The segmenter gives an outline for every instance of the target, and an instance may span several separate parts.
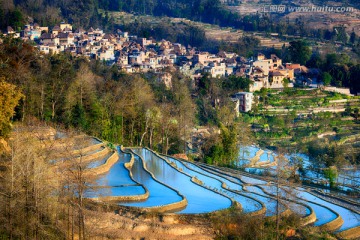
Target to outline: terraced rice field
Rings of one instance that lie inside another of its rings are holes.
[[[243,168],[247,172],[254,174],[261,175],[268,174],[276,176],[277,172],[276,171],[279,159],[279,155],[276,153],[267,149],[262,149],[256,146],[245,146],[240,148],[239,157],[235,166]],[[313,164],[308,155],[301,153],[295,153],[291,154],[285,154],[282,160],[282,165],[289,165],[293,164],[296,165],[301,164],[304,171],[302,174],[296,173],[304,180],[309,180],[315,183],[324,183],[328,181],[322,174],[322,173],[313,168]],[[340,169],[339,174],[336,181],[339,188],[345,191],[360,191],[360,169],[356,166],[349,166],[349,169]]]
[[[311,189],[300,186],[291,188],[281,184],[279,189],[276,184],[270,180],[246,173],[234,170],[181,160],[173,157],[160,155],[148,149],[143,148],[123,149],[118,148],[116,153],[110,151],[102,156],[90,158],[92,154],[99,155],[96,150],[88,151],[86,156],[89,160],[85,163],[88,172],[94,171],[109,164],[109,159],[115,157],[116,161],[110,165],[108,171],[97,176],[96,181],[86,193],[86,197],[99,201],[112,201],[124,206],[156,210],[181,214],[202,214],[228,208],[233,205],[241,209],[244,213],[255,215],[275,216],[280,210],[280,214],[291,211],[300,215],[304,223],[322,227],[337,234],[351,233],[360,238],[360,204],[350,208],[351,203],[343,199],[343,204],[329,195],[324,196]],[[242,159],[247,159],[251,162],[256,157],[258,162],[274,162],[277,155],[267,150],[262,150],[252,145],[243,154]],[[100,146],[97,150],[101,150],[106,147],[94,140],[89,143]]]

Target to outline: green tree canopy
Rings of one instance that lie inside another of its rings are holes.
[[[323,82],[325,86],[331,85],[330,84],[332,80],[332,76],[327,72],[324,72],[322,75]]]
[[[310,59],[311,55],[311,50],[307,43],[304,41],[300,40],[298,41],[294,41],[290,42],[289,51],[291,58],[291,60],[295,63],[300,63],[301,65],[305,65],[308,60]]]

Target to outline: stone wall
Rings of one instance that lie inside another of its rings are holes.
[[[97,149],[101,148],[104,144],[104,143],[100,142],[102,143],[91,145],[90,146],[80,149],[76,149],[69,152],[72,155],[78,155],[83,154],[87,152],[94,151]]]
[[[99,166],[95,168],[85,170],[89,173],[93,174],[98,175],[108,172],[111,168],[118,160],[118,156],[117,152],[113,152],[113,154],[107,159],[105,163],[100,166]]]
[[[200,180],[195,177],[197,176],[193,176],[191,179],[192,182],[198,185],[204,186],[203,185],[205,184]]]
[[[350,96],[352,96],[351,92],[350,94],[350,90],[349,88],[345,88],[331,87],[324,87],[324,90],[327,91],[339,93],[344,94]]]
[[[111,150],[105,147],[104,148],[104,149],[89,155],[80,156],[64,160],[65,161],[57,161],[56,165],[66,165],[64,166],[75,164],[82,164],[93,161],[106,156],[110,151]]]
[[[186,198],[184,197],[182,200],[177,202],[165,205],[156,206],[152,207],[149,207],[141,208],[145,211],[150,212],[154,211],[155,212],[162,212],[160,213],[168,212],[172,212],[184,209],[185,207],[186,209],[187,203],[188,203]]]
[[[261,202],[260,202],[262,206],[263,207],[259,210],[254,212],[246,213],[250,216],[256,216],[265,215],[267,209],[266,209],[265,205]]]
[[[110,152],[110,149],[106,147],[104,149],[95,153],[88,155],[87,155],[80,157],[75,158],[77,160],[75,161],[80,161],[80,158],[82,162],[86,162],[97,159],[97,158],[104,157]]]
[[[83,155],[83,157],[89,155],[93,155],[87,153],[94,151],[103,147],[105,147],[103,142],[96,144],[92,144],[89,146],[79,149],[74,149],[75,144],[74,141],[76,141],[76,137],[74,137],[70,139],[63,139],[47,142],[42,142],[42,147],[44,148],[51,149],[52,151],[51,155],[51,159],[55,159],[64,158],[74,157],[74,158],[80,155]]]
[[[125,152],[125,147],[124,149],[123,145],[119,145],[121,146],[118,146],[121,152]]]
[[[310,209],[310,214],[306,216],[301,218],[301,225],[304,226],[315,222],[317,219],[316,215],[314,211],[310,206],[306,206],[305,204],[297,203],[304,206]]]
[[[129,170],[131,175],[132,175],[131,170],[133,166],[135,159],[133,155],[134,154],[127,153],[131,155],[131,157],[130,161],[125,163],[124,166]]]
[[[149,192],[146,190],[144,194],[127,196],[107,196],[95,198],[91,198],[91,200],[106,202],[128,202],[145,201],[149,196]]]

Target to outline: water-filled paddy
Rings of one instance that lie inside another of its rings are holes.
[[[177,192],[170,188],[154,180],[150,173],[146,171],[143,167],[143,162],[139,157],[135,156],[135,160],[132,169],[133,178],[147,188],[150,192],[149,197],[146,201],[141,202],[125,203],[121,203],[121,205],[129,206],[144,207],[153,207],[170,204],[178,202],[182,200],[182,198]]]
[[[277,174],[276,171],[277,167],[275,163],[268,167],[261,167],[261,165],[267,166],[266,164],[275,162],[277,154],[267,149],[262,149],[258,147],[254,146],[241,146],[239,152],[239,157],[236,162],[235,165],[239,167],[245,167],[244,171],[254,174],[260,175],[267,174],[275,176]],[[289,164],[297,164],[299,161],[302,165],[302,167],[306,171],[300,177],[305,180],[311,180],[317,182],[321,181],[326,182],[327,180],[322,173],[314,170],[313,165],[309,156],[303,153],[294,153],[290,154],[284,154],[285,158],[289,161]],[[360,171],[357,166],[351,166],[347,169],[338,170],[340,171],[337,179],[337,183],[344,186],[351,186],[354,191],[354,188],[360,189],[357,187],[360,186]],[[260,154],[258,161],[252,166],[248,166],[250,165],[252,159],[256,156],[256,152]],[[297,170],[297,174],[301,175],[300,174]]]
[[[233,183],[225,178],[212,174],[202,169],[191,163],[182,163],[181,161],[171,158],[168,159],[173,162],[178,166],[182,168],[184,172],[188,173],[190,175],[195,176],[204,183],[204,185],[209,187],[213,189],[216,189],[220,191],[240,203],[244,212],[252,212],[260,210],[262,208],[261,203],[253,199],[247,197],[243,195],[235,193],[226,189],[222,187],[222,182],[224,182],[230,190],[234,190],[241,191],[242,187],[238,184]]]
[[[284,188],[289,190],[285,192],[284,190],[280,189],[280,194],[284,197],[288,197],[296,198],[300,199],[304,203],[314,208],[314,210],[318,220],[314,225],[322,225],[322,224],[333,220],[336,218],[336,214],[334,212],[338,213],[342,218],[344,222],[339,231],[341,231],[358,226],[360,225],[360,215],[348,209],[324,200],[308,192],[301,188],[293,189],[295,188]],[[276,186],[261,186],[267,191],[275,194],[276,190]]]
[[[201,213],[210,212],[230,207],[231,203],[230,199],[206,189],[190,181],[191,178],[180,172],[175,169],[163,160],[156,156],[151,152],[145,149],[134,149],[134,151],[142,157],[149,171],[153,173],[156,179],[168,185],[177,190],[186,197],[188,204],[186,208],[179,212],[182,213]],[[158,190],[150,186],[145,186],[149,189],[150,197],[152,192]],[[142,172],[133,171],[134,178]],[[140,183],[144,183],[142,182],[146,179],[138,178]],[[162,194],[161,191],[157,193]],[[147,201],[143,202],[146,203]],[[135,203],[131,204],[134,205]]]
[[[134,181],[130,178],[129,171],[125,168],[124,163],[130,161],[131,154],[119,153],[119,157],[118,160],[107,173],[99,176],[96,181],[95,187],[89,189],[86,193],[86,197],[93,198],[97,197],[122,196],[128,196],[141,195],[145,193],[145,190],[143,186],[139,185]],[[107,158],[99,160],[102,161],[106,161]],[[96,164],[99,161],[95,161]]]
[[[307,192],[299,190],[294,190],[297,192],[297,196],[300,198],[304,199],[307,201],[311,201],[325,206],[331,209],[340,215],[344,221],[344,222],[339,231],[342,231],[350,228],[355,227],[360,225],[360,215],[345,208],[332,203],[326,201]]]
[[[245,195],[253,198],[265,204],[266,210],[266,215],[269,216],[276,214],[277,210],[277,201],[273,198],[264,192],[259,188],[255,186],[246,186],[246,191],[242,191],[243,187],[242,183],[239,179],[229,175],[221,171],[214,169],[210,167],[205,167],[201,168],[196,165],[195,169],[199,169],[201,172],[203,168],[209,173],[222,175],[222,181],[231,189],[241,191],[241,193]],[[281,201],[284,203],[294,212],[302,216],[306,216],[306,215],[310,214],[310,209],[303,206],[299,204],[287,201]],[[280,204],[280,209],[279,207],[280,212],[285,210],[284,204]]]
[[[129,162],[132,155],[119,152],[119,156],[118,160],[111,168],[107,173],[100,176],[97,180],[97,184],[101,186],[114,186],[131,185],[138,184],[130,178],[129,171],[129,170],[125,168],[124,163]]]
[[[264,152],[260,157],[259,162],[274,162],[274,155],[269,151],[264,151]]]
[[[227,170],[217,168],[203,164],[197,164],[169,157],[165,159],[146,149],[139,148],[132,150],[142,158],[136,156],[132,170],[133,180],[123,164],[130,161],[131,154],[119,152],[119,161],[113,165],[109,172],[101,176],[97,181],[98,185],[103,187],[87,193],[89,197],[108,196],[130,196],[144,194],[146,190],[139,183],[146,187],[149,191],[149,198],[141,202],[119,203],[126,206],[151,207],[175,203],[183,200],[182,196],[186,197],[188,204],[184,209],[178,211],[178,213],[205,213],[227,208],[231,205],[230,197],[240,203],[244,212],[252,212],[260,210],[263,204],[266,208],[266,216],[276,215],[277,202],[274,196],[276,192],[275,186],[266,181],[254,178],[249,175],[237,174],[236,176],[228,174]],[[360,225],[360,216],[348,209],[326,201],[302,189],[298,188],[290,190],[295,193],[289,198],[280,200],[280,211],[286,210],[285,206],[289,207],[292,211],[302,216],[309,215],[311,206],[318,220],[313,225],[320,226],[332,221],[337,217],[337,213],[343,218],[344,222],[339,231],[355,227]],[[286,198],[286,191],[280,189],[280,195]],[[191,177],[195,178],[202,184],[192,182]],[[287,201],[291,199],[296,202]]]
[[[255,146],[240,146],[239,155],[239,159],[249,159],[254,158],[256,154],[256,153],[261,149]]]

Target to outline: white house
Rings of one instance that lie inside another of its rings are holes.
[[[238,92],[232,97],[232,101],[236,103],[237,109],[234,110],[237,112],[238,115],[238,112],[248,112],[252,109],[253,97],[254,99],[253,93],[249,92]]]

